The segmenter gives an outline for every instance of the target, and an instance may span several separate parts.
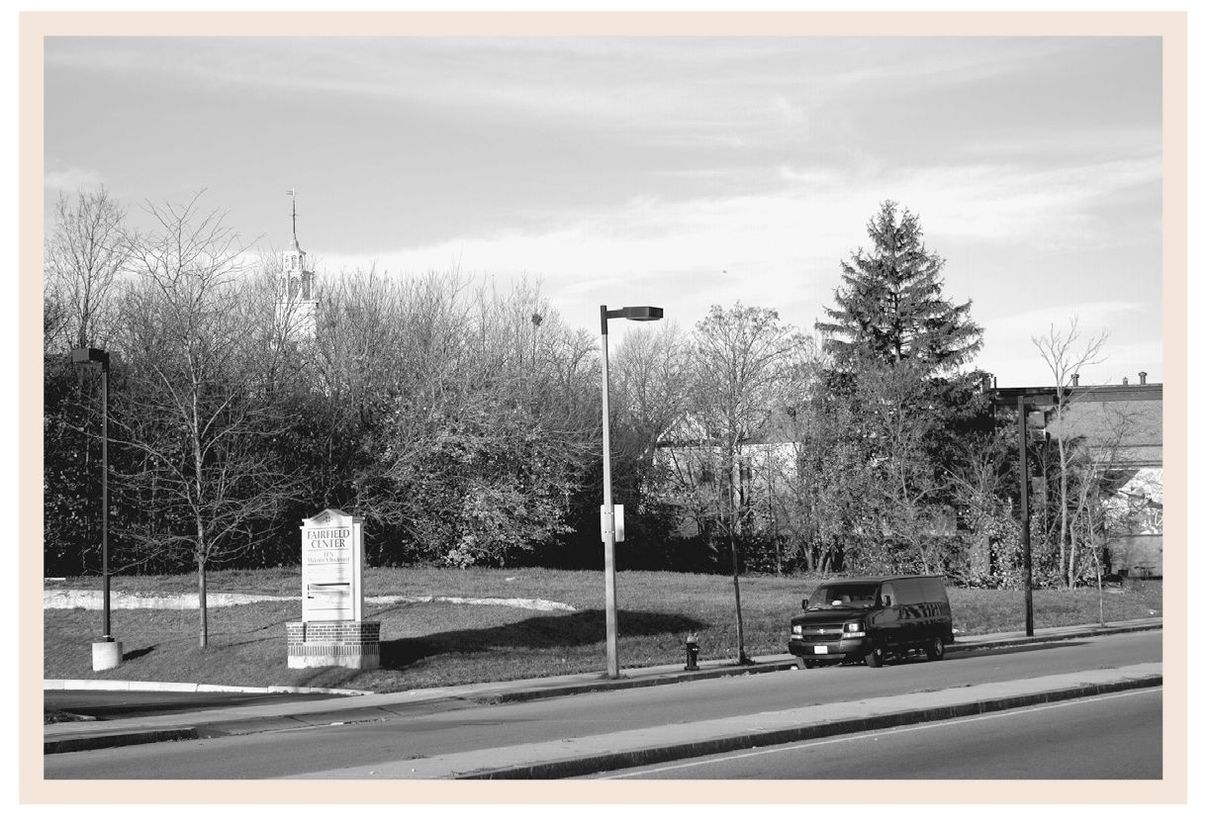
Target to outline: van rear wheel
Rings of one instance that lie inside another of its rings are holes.
[[[864,660],[867,666],[873,668],[879,668],[883,666],[885,659],[885,651],[880,645],[874,647],[870,652],[865,655]]]
[[[925,650],[926,656],[928,660],[939,660],[943,658],[945,654],[945,644],[941,638],[934,638],[927,646]]]

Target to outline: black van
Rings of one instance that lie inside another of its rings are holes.
[[[801,604],[805,614],[792,618],[788,649],[803,668],[863,659],[869,667],[880,667],[888,656],[905,657],[912,651],[921,652],[931,661],[943,658],[946,646],[953,643],[952,615],[943,577],[936,576],[889,576],[829,581],[822,584]]]

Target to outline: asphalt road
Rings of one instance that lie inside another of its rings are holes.
[[[1151,688],[999,713],[698,758],[587,777],[600,778],[663,780],[950,779],[1012,780],[1075,779],[1162,779],[1162,688]]]
[[[270,778],[344,768],[365,768],[418,756],[434,756],[494,746],[516,746],[518,762],[524,760],[524,744],[673,723],[692,722],[862,698],[870,698],[1161,660],[1161,632],[1156,630],[1028,647],[955,654],[940,662],[912,661],[875,670],[862,666],[834,667],[808,671],[790,671],[556,698],[519,704],[488,706],[456,706],[364,723],[335,724],[198,741],[137,746],[45,756],[45,778],[208,779]]]

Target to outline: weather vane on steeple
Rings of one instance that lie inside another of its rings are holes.
[[[298,248],[299,246],[296,234],[296,191],[294,188],[290,188],[286,193],[292,198],[292,208],[291,212],[293,240],[295,248]]]

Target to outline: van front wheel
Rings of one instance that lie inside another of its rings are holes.
[[[883,666],[885,658],[885,652],[880,645],[874,647],[870,652],[866,654],[864,658],[866,665],[872,668],[879,668]]]
[[[925,652],[928,660],[939,660],[943,658],[945,654],[945,646],[943,640],[939,638],[934,638],[927,646]]]

